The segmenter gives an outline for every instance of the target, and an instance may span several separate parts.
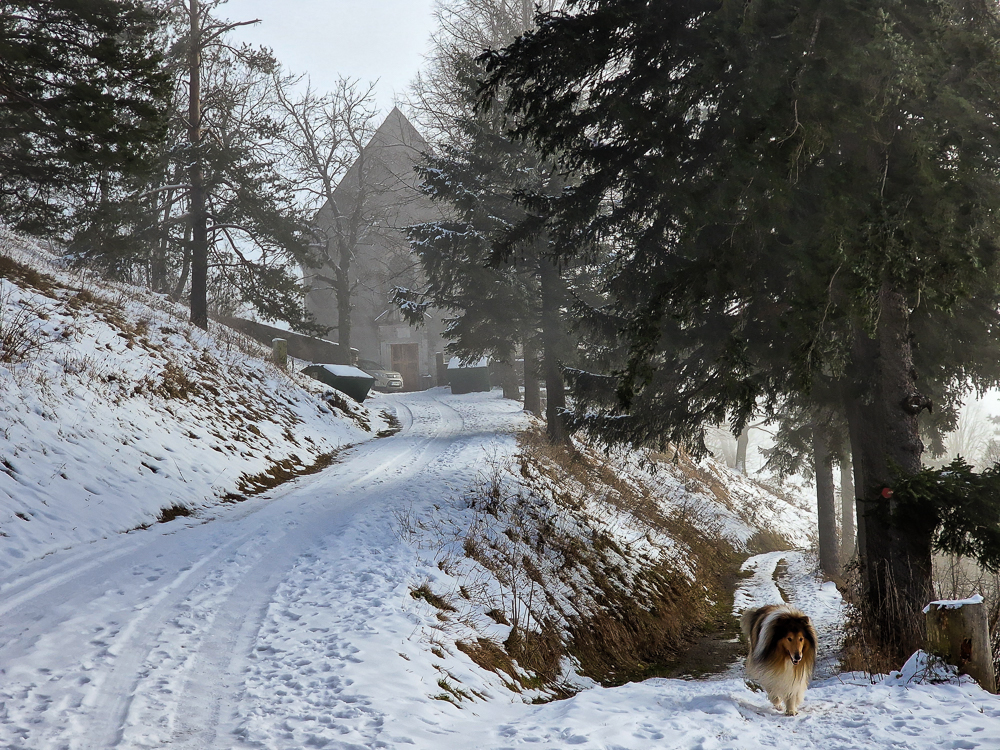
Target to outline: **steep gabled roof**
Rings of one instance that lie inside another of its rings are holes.
[[[362,150],[362,156],[367,165],[366,170],[379,184],[380,188],[391,191],[403,186],[415,188],[418,181],[412,167],[420,161],[422,153],[430,150],[429,144],[398,108],[394,107]],[[334,198],[339,204],[341,197],[351,201],[356,192],[360,158],[349,169],[334,191]]]

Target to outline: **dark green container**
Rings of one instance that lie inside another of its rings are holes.
[[[473,392],[487,392],[491,390],[491,385],[488,362],[484,359],[477,363],[463,366],[458,358],[453,358],[449,364],[446,372],[452,394],[461,394]]]
[[[375,381],[374,377],[357,368],[345,365],[318,364],[305,367],[302,372],[330,386],[361,403],[366,399]]]

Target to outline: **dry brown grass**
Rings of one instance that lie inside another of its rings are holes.
[[[303,422],[297,411],[306,390],[314,396],[315,408],[325,416],[349,418],[366,432],[372,429],[367,413],[335,391],[324,394],[311,378],[254,361],[250,358],[266,359],[267,351],[253,340],[213,322],[210,334],[189,324],[186,308],[134,286],[101,279],[84,271],[69,276],[52,263],[42,266],[57,275],[42,273],[0,250],[0,279],[7,281],[0,297],[0,364],[8,365],[15,382],[30,384],[43,400],[57,397],[56,385],[71,386],[85,381],[113,405],[130,398],[145,398],[181,421],[196,413],[197,428],[184,430],[187,437],[240,462],[244,473],[234,480],[226,478],[224,500],[234,502],[331,465],[340,451],[325,453],[316,440],[296,428]],[[81,354],[72,340],[90,336],[88,320],[97,320],[110,327],[111,337],[101,334],[102,344]],[[264,470],[246,471],[245,458],[271,455]],[[52,344],[54,351],[42,365],[36,364],[37,353]],[[270,437],[279,433],[284,437],[283,445]],[[21,296],[14,287],[32,293]],[[156,474],[156,464],[144,464]],[[277,389],[268,381],[278,380]]]
[[[175,504],[169,507],[161,509],[157,519],[157,523],[167,523],[179,517],[189,517],[193,515],[192,510],[185,505]]]
[[[187,370],[172,362],[168,362],[160,374],[159,382],[150,388],[151,392],[158,396],[167,399],[189,400],[193,396],[198,395],[203,391],[198,382],[190,377]]]
[[[0,297],[0,362],[7,364],[18,364],[39,355],[50,342],[43,328],[48,316],[37,306],[26,302],[14,303],[8,288]],[[0,279],[5,279],[22,288],[30,288],[54,299],[59,288],[55,279],[39,272],[7,256],[0,255]]]
[[[55,297],[56,290],[61,287],[54,277],[41,273],[30,267],[6,255],[0,254],[0,278],[8,279],[22,287],[29,287],[50,297]]]
[[[7,364],[18,364],[39,355],[48,345],[49,341],[43,329],[44,319],[39,311],[30,305],[12,305],[4,294],[0,299],[0,362]]]
[[[503,647],[486,638],[477,638],[475,642],[469,641],[457,641],[456,647],[471,658],[473,662],[482,668],[500,675],[506,675],[509,679],[504,679],[504,685],[515,692],[520,692],[524,673],[516,667],[513,659]]]
[[[862,593],[863,589],[862,571],[855,561],[844,572],[845,585],[843,592],[849,605],[845,622],[843,651],[841,661],[842,671],[861,671],[873,678],[899,669],[910,655],[923,646],[924,638],[922,623],[914,617],[901,598],[892,597],[874,607]],[[887,632],[882,624],[886,621],[910,623],[910,627],[902,631]],[[889,591],[895,591],[895,587],[889,586]]]
[[[345,446],[338,451],[322,454],[311,464],[304,464],[295,453],[281,460],[272,460],[271,465],[264,471],[253,475],[243,474],[237,482],[237,491],[223,496],[225,502],[241,502],[254,495],[260,494],[296,478],[317,473],[332,465],[341,451],[351,446]]]
[[[460,543],[465,554],[491,572],[504,589],[503,601],[482,608],[493,621],[511,625],[510,636],[501,644],[483,638],[463,641],[459,647],[485,669],[498,673],[509,686],[541,688],[549,698],[563,697],[570,690],[557,682],[564,657],[573,659],[581,673],[607,686],[662,674],[695,637],[719,628],[731,629],[732,582],[743,559],[694,508],[666,506],[647,483],[615,468],[602,454],[550,444],[538,430],[521,435],[518,452],[510,465],[494,464],[465,500],[478,516]],[[666,537],[676,540],[675,557],[648,555],[641,550]]]
[[[430,588],[429,584],[425,583],[420,586],[411,590],[410,596],[415,599],[422,599],[438,609],[447,612],[454,612],[458,610],[453,606],[443,597],[434,593]]]
[[[384,410],[380,414],[387,423],[387,427],[377,433],[376,437],[381,438],[393,436],[399,432],[402,428],[402,424],[394,414],[388,411]]]

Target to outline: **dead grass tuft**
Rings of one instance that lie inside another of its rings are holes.
[[[168,362],[161,373],[159,384],[152,388],[153,393],[163,398],[168,399],[188,400],[192,397],[200,394],[201,388],[197,382],[191,379],[186,370],[175,363]]]
[[[41,311],[31,304],[14,304],[7,293],[0,295],[0,362],[7,364],[21,363],[39,355],[48,345],[50,341],[44,329],[44,317]]]
[[[0,278],[9,280],[22,287],[29,287],[50,297],[54,297],[56,289],[60,288],[58,283],[54,277],[39,272],[32,268],[21,263],[6,255],[0,255]]]
[[[450,604],[442,597],[436,594],[430,589],[429,584],[425,583],[410,592],[411,597],[415,599],[421,599],[427,602],[436,608],[443,611],[452,612],[458,611],[455,607]]]
[[[179,517],[189,517],[193,515],[193,511],[185,505],[175,504],[167,508],[161,510],[157,518],[157,523],[167,523]]]
[[[322,454],[310,465],[303,464],[297,455],[293,454],[283,459],[273,460],[270,467],[264,471],[253,475],[243,474],[237,482],[237,491],[233,493],[227,493],[221,497],[225,502],[240,502],[246,500],[248,496],[260,494],[296,478],[317,473],[327,468],[336,462],[337,456],[349,445],[335,452]]]
[[[513,627],[503,645],[507,653],[518,665],[531,674],[531,678],[519,680],[524,687],[544,687],[555,688],[560,694],[552,697],[563,697],[563,691],[557,683],[561,670],[561,662],[566,650],[561,634],[552,622],[545,622],[538,631]]]
[[[398,433],[402,428],[402,424],[394,414],[388,411],[384,410],[380,414],[386,421],[388,425],[386,428],[377,433],[377,437],[380,438],[389,437]]]
[[[475,642],[469,641],[458,641],[455,647],[469,656],[472,661],[485,670],[499,674],[503,673],[509,677],[509,681],[505,680],[505,685],[516,692],[520,692],[520,681],[523,675],[517,668],[512,658],[503,648],[487,638],[478,638]]]
[[[845,570],[845,599],[849,605],[845,622],[843,652],[841,660],[842,670],[850,672],[855,671],[864,672],[871,678],[899,669],[910,655],[923,646],[924,636],[920,623],[909,614],[902,617],[901,613],[908,612],[901,598],[894,596],[875,607],[871,606],[863,594],[863,572],[855,560]],[[908,622],[912,626],[903,632],[887,632],[881,623],[886,621],[885,613],[892,613],[888,619],[895,622]],[[896,591],[895,587],[889,586],[889,591]]]

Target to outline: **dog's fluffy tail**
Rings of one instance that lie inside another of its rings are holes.
[[[749,642],[753,626],[755,619],[761,608],[746,609],[741,618],[741,630]]]

